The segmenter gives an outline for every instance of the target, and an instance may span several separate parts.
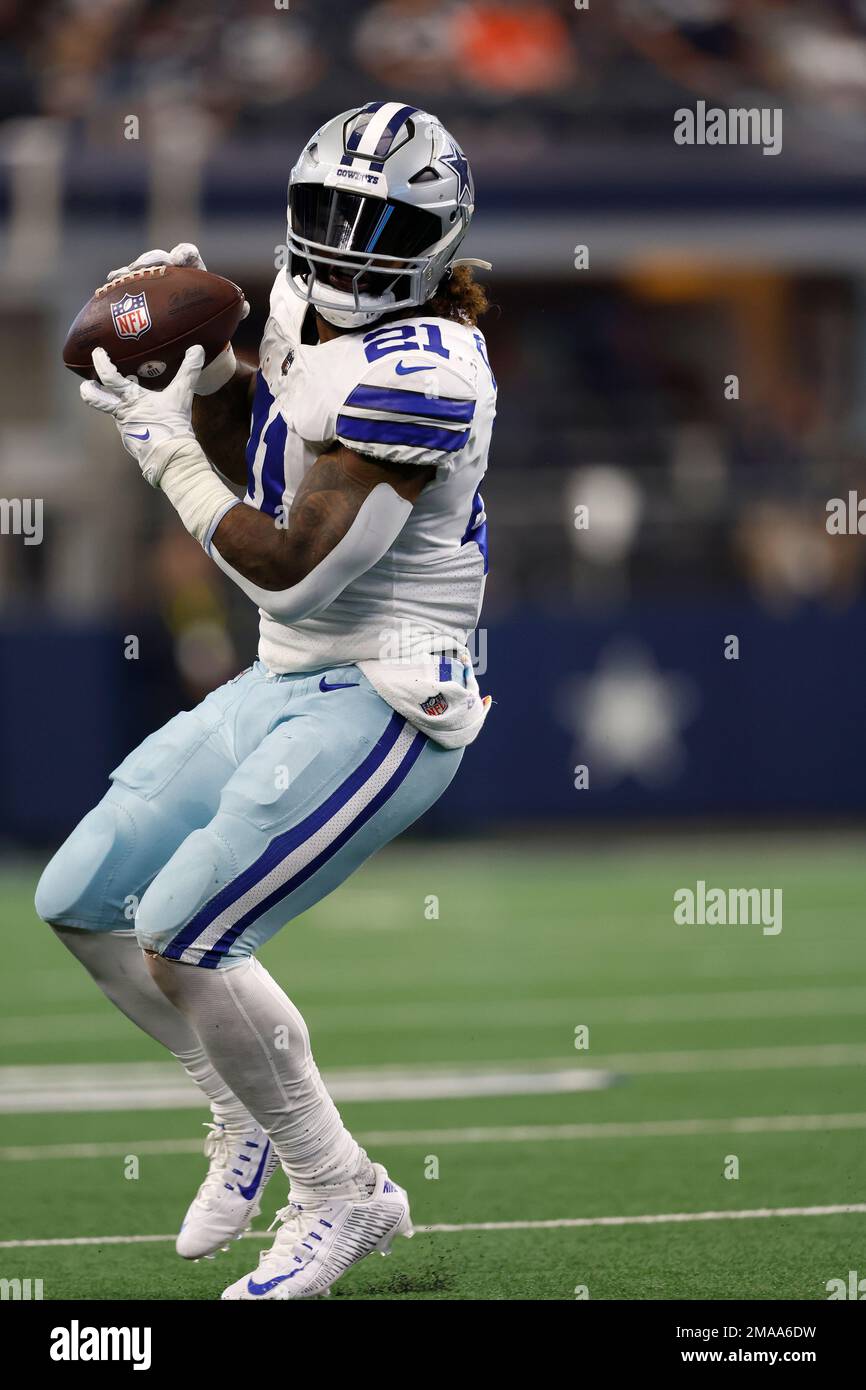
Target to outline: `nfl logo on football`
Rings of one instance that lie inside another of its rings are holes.
[[[152,326],[145,293],[127,294],[121,299],[110,306],[116,334],[121,338],[138,338]]]

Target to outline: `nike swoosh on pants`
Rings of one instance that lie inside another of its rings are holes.
[[[331,683],[327,682],[326,678],[322,677],[319,684],[319,688],[323,693],[334,690],[348,688],[354,688],[358,686],[360,682],[338,683]]]

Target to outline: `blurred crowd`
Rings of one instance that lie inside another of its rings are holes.
[[[522,122],[553,122],[563,111],[592,113],[595,137],[606,129],[638,136],[659,121],[668,129],[672,94],[691,91],[721,100],[763,90],[853,117],[866,102],[866,0],[368,0],[95,0],[0,0],[0,117],[43,113],[72,123],[93,143],[118,138],[118,117],[180,100],[206,113],[219,133],[251,138],[262,125],[332,110],[339,93],[366,81],[371,93],[425,100],[443,116],[517,108]]]
[[[858,538],[829,538],[823,525],[824,504],[850,487],[866,491],[866,300],[852,271],[818,277],[766,265],[723,283],[713,268],[646,277],[634,267],[588,277],[552,271],[548,282],[536,260],[529,274],[498,269],[490,282],[495,308],[484,324],[501,390],[493,465],[485,491],[493,541],[489,603],[502,611],[527,602],[598,601],[644,595],[748,589],[777,607],[817,598],[845,602],[866,584]],[[462,132],[471,151],[499,152],[500,178],[484,178],[485,201],[496,190],[493,216],[518,212],[510,164],[542,147],[557,164],[547,211],[558,214],[560,193],[583,190],[567,156],[572,149],[604,155],[609,134],[637,147],[647,131],[669,132],[672,106],[693,96],[755,102],[762,91],[823,121],[834,119],[861,141],[866,90],[866,0],[590,0],[586,10],[573,0],[368,0],[141,0],[0,0],[0,118],[44,115],[71,132],[73,150],[121,139],[123,117],[167,105],[198,111],[218,141],[230,141],[248,155],[265,139],[308,130],[340,105],[379,96],[423,101]],[[64,588],[34,551],[20,551],[6,593],[25,587],[38,604]],[[207,637],[214,627],[212,579],[196,568],[180,628]],[[25,375],[3,404],[12,424],[28,425],[38,413]],[[245,282],[255,312],[241,330],[239,349],[254,353],[268,289]],[[97,161],[96,206],[110,193],[109,161]],[[740,397],[732,402],[722,389],[733,362],[741,372]],[[574,525],[575,507],[589,505],[593,524],[585,531]],[[187,565],[169,549],[165,573]],[[141,527],[141,543],[152,554],[155,533]],[[537,139],[547,129],[563,138]]]
[[[828,535],[826,503],[855,489],[866,496],[866,426],[862,404],[866,382],[866,343],[857,284],[845,275],[698,272],[688,269],[574,285],[497,286],[497,311],[485,327],[500,386],[494,465],[484,492],[491,529],[490,604],[558,603],[564,587],[582,605],[674,596],[699,598],[750,592],[778,612],[812,601],[844,606],[863,592],[866,578],[862,537]],[[578,508],[588,509],[588,525],[581,526]]]

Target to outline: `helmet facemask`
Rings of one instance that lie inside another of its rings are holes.
[[[287,274],[293,291],[339,328],[359,328],[397,310],[421,307],[435,293],[469,227],[474,208],[474,187],[468,163],[455,141],[434,115],[398,102],[377,101],[344,113],[325,123],[303,149],[290,177],[287,240],[289,255]]]
[[[312,184],[299,183],[290,185],[288,219],[289,276],[304,280],[307,300],[314,305],[326,320],[340,327],[359,327],[393,311],[422,304],[432,291],[424,285],[436,255],[463,229],[458,225],[441,241],[439,221],[425,210],[394,200]]]

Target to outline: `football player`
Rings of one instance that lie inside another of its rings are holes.
[[[202,371],[203,349],[191,348],[172,383],[157,393],[120,374],[100,349],[93,358],[99,380],[82,384],[83,401],[114,418],[125,448],[217,565],[261,610],[258,661],[145,740],[111,775],[109,790],[50,861],[37,888],[36,908],[120,1010],[173,1053],[210,1101],[209,1170],[179,1232],[177,1250],[188,1259],[211,1255],[247,1228],[277,1165],[289,1178],[290,1196],[274,1243],[254,1271],[223,1292],[227,1299],[290,1299],[322,1295],[351,1264],[411,1230],[407,1195],[353,1138],[319,1077],[302,1015],[255,955],[278,929],[328,894],[441,796],[486,717],[466,643],[479,615],[486,570],[486,520],[480,495],[495,410],[495,386],[477,319],[487,302],[467,262],[455,258],[473,215],[473,181],[465,154],[435,117],[409,104],[374,102],[335,117],[314,134],[290,175],[287,262],[275,278],[257,371],[237,362],[230,346]],[[166,263],[204,267],[194,246],[139,256],[131,268]],[[247,486],[243,503],[222,479]],[[133,932],[125,909],[137,903]]]

